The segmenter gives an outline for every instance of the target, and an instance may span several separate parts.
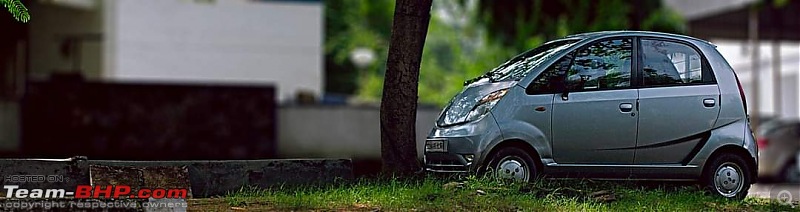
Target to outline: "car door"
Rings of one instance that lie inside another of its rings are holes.
[[[552,117],[552,140],[554,159],[558,164],[629,164],[633,163],[634,148],[636,144],[637,118],[635,104],[638,97],[637,90],[631,86],[631,74],[633,59],[633,39],[628,37],[599,40],[591,43],[573,52],[573,62],[566,74],[566,82],[567,92],[554,95]]]
[[[710,131],[714,125],[720,110],[719,101],[720,93],[715,80],[713,74],[703,56],[689,43],[676,40],[655,38],[642,38],[640,42],[642,82],[639,91],[639,123],[635,159],[635,164],[672,164],[687,163],[710,136]]]

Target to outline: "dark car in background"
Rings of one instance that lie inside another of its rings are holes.
[[[800,183],[800,167],[798,164],[798,157],[800,154],[800,120],[772,119],[761,124],[758,130],[758,135],[757,143],[759,151],[759,165],[758,170],[759,178],[768,181],[795,183]]]

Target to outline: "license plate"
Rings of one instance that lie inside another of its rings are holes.
[[[445,140],[428,140],[426,141],[425,150],[427,152],[447,152],[447,144]]]

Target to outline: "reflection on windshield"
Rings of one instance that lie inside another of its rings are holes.
[[[541,46],[535,49],[520,55],[512,59],[500,66],[487,73],[492,81],[497,81],[518,80],[527,74],[528,71],[546,61],[556,53],[564,49],[568,48],[578,40],[563,40],[549,43]]]

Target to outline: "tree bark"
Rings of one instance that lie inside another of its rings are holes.
[[[387,67],[384,82],[380,115],[382,164],[384,173],[395,175],[410,175],[420,170],[420,165],[417,159],[415,127],[417,107],[419,72],[422,53],[429,23],[432,0],[397,0],[394,15],[387,62]]]

